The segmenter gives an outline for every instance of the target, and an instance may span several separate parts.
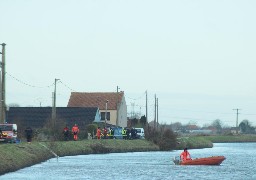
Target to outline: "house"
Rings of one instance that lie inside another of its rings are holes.
[[[10,107],[8,112],[6,116],[7,116],[7,122],[10,123],[15,123],[19,125],[21,125],[25,127],[30,126],[31,128],[35,128],[37,129],[42,128],[47,125],[47,123],[51,122],[52,112],[52,107]],[[80,127],[85,130],[86,125],[95,122],[100,122],[100,118],[99,109],[96,107],[87,107],[89,108],[81,107],[57,107],[56,110],[56,124],[59,124],[58,123],[62,125],[66,124],[70,127],[71,127],[76,123]]]
[[[106,122],[106,124],[123,127],[127,127],[127,107],[123,91],[119,92],[72,92],[68,103],[68,107],[98,107],[101,116],[101,120],[102,122]]]

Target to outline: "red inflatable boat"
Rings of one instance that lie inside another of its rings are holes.
[[[174,163],[178,165],[178,164],[181,165],[220,165],[226,158],[223,156],[211,156],[213,157],[198,158],[190,160],[182,161],[176,159],[176,157],[173,161]]]

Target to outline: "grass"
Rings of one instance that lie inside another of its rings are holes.
[[[256,142],[256,135],[214,135],[210,136],[189,136],[177,138],[179,139],[177,140],[181,143],[177,145],[177,149],[182,149],[186,147],[190,149],[207,148],[213,147],[213,143],[227,143],[246,142]]]
[[[104,153],[127,152],[131,152],[154,151],[158,151],[159,147],[148,141],[144,140],[107,140],[94,140],[72,141],[67,141],[45,142],[33,142],[30,144],[23,142],[19,144],[0,144],[0,162],[5,165],[0,166],[0,175],[10,172],[42,162],[54,157],[56,153],[59,156],[83,155],[95,153]]]
[[[184,149],[186,147],[190,149],[196,149],[205,148],[209,148],[213,147],[213,143],[209,140],[204,138],[205,137],[192,136],[190,137],[184,137],[178,138],[178,140],[179,144],[177,145],[176,149]]]
[[[203,138],[210,141],[214,143],[226,143],[243,142],[256,142],[256,135],[219,135],[217,136],[204,136]]]

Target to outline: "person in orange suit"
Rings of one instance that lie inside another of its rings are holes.
[[[98,127],[97,132],[97,139],[101,139],[101,131],[100,127]]]
[[[78,127],[76,123],[72,128],[72,132],[74,136],[74,140],[77,141],[78,139],[79,128]]]
[[[191,158],[190,154],[187,150],[187,148],[185,148],[183,152],[180,154],[180,158],[182,161],[191,160]]]

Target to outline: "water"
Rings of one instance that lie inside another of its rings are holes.
[[[86,155],[62,157],[57,160],[54,158],[42,163],[11,173],[6,174],[0,177],[1,180],[9,179],[22,180],[30,180],[34,179],[41,180],[62,179],[66,180],[71,179],[75,179],[79,180],[84,179],[102,179],[106,180],[125,179],[131,180],[136,179],[140,180],[149,179],[169,179],[174,180],[193,179],[205,179],[209,180],[213,179],[252,180],[256,180],[256,175],[255,171],[256,167],[256,157],[254,154],[256,147],[256,143],[215,143],[213,148],[188,150],[193,158],[212,156],[223,155],[227,158],[220,166],[182,166],[176,165],[171,161],[173,157],[179,155],[182,151],[162,152],[147,152],[125,153],[102,154],[94,155]]]

